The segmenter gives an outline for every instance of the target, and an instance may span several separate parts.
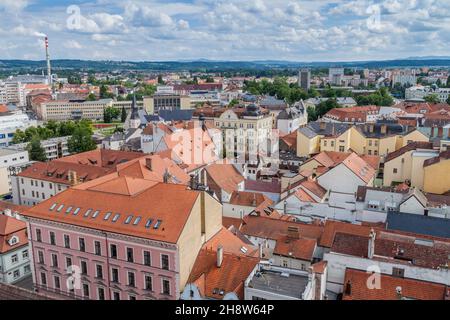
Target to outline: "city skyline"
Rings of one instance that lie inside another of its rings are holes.
[[[422,56],[449,56],[450,52],[445,45],[449,39],[449,21],[450,3],[442,0],[421,0],[413,1],[395,0],[373,1],[360,0],[354,1],[272,1],[258,0],[241,3],[237,1],[210,1],[206,0],[188,1],[132,1],[124,2],[113,0],[83,1],[58,1],[58,5],[46,0],[5,0],[0,5],[0,13],[4,18],[0,28],[2,51],[1,59],[43,60],[44,35],[49,35],[52,59],[124,60],[139,61],[195,60],[199,59],[240,61],[275,60],[298,61],[343,61],[386,60]]]

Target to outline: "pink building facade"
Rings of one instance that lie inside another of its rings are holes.
[[[32,250],[33,272],[33,279],[36,289],[52,294],[59,298],[87,299],[100,300],[163,300],[178,299],[180,295],[178,249],[176,244],[167,243],[92,229],[34,218],[29,218],[28,233]],[[74,282],[73,289],[69,287],[67,282],[69,278]]]

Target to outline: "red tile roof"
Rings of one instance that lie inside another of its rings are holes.
[[[317,241],[314,239],[306,239],[304,238],[296,239],[289,236],[281,236],[277,239],[273,254],[291,258],[296,259],[308,261],[312,261],[314,251],[317,245]]]
[[[244,299],[244,283],[259,262],[259,258],[231,254],[226,252],[223,253],[223,261],[221,267],[217,267],[217,255],[216,251],[206,249],[202,249],[198,255],[195,263],[190,275],[188,282],[194,283],[199,287],[201,294],[205,297],[216,299],[223,299],[224,295],[219,294],[222,290],[224,294],[232,292],[236,293],[239,299]]]
[[[20,247],[28,243],[28,239],[26,231],[27,229],[26,223],[15,218],[0,214],[0,253],[5,253],[16,248],[16,247]],[[11,246],[8,241],[14,236],[17,236],[19,239],[19,243]]]
[[[323,117],[336,120],[342,122],[367,122],[367,115],[372,114],[379,114],[380,106],[354,106],[356,107],[342,108],[335,108],[326,113]]]
[[[411,143],[410,143],[403,147],[393,152],[389,153],[386,157],[385,162],[388,162],[410,151],[412,151],[418,149],[433,149],[433,144],[430,142],[420,142],[416,141]]]
[[[367,286],[367,282],[372,275],[371,273],[347,268],[345,274],[343,300],[398,300],[402,298],[422,300],[444,300],[446,295],[446,287],[445,285],[411,279],[394,277],[390,275],[380,274],[380,289],[369,289]],[[401,288],[401,296],[397,292],[398,288]],[[350,290],[347,293],[347,283]]]
[[[159,183],[155,184],[141,179],[117,177],[116,175],[111,175],[69,189],[27,210],[23,214],[27,216],[47,220],[110,232],[172,243],[176,243],[190,215],[192,209],[201,192],[186,189],[186,186],[180,185]],[[142,219],[137,225],[124,223],[129,215],[134,215],[133,221],[138,215]],[[145,228],[146,222],[152,218],[151,228]],[[117,221],[113,222],[113,218],[117,213],[121,213]],[[161,221],[159,228],[153,228],[157,220]],[[88,209],[92,210],[88,217],[83,217]],[[93,214],[96,210],[100,211],[97,217],[93,219]],[[77,215],[72,214],[76,208],[81,208]],[[61,205],[65,206],[59,213],[56,209]],[[73,207],[70,213],[65,213],[69,207]],[[112,214],[106,219],[108,211]],[[54,209],[50,210],[55,203],[57,204]]]
[[[319,185],[317,181],[311,179],[307,179],[301,183],[301,187],[305,188],[306,189],[318,197],[322,199],[325,195],[328,192],[323,187]]]
[[[246,206],[253,207],[258,207],[262,204],[267,204],[266,207],[274,203],[273,202],[273,201],[266,197],[264,194],[255,192],[235,191],[232,192],[229,203],[232,205]]]
[[[424,245],[415,243],[412,239],[398,234],[383,232],[377,232],[375,243],[374,259],[386,259],[400,263],[406,263],[425,268],[437,269],[449,264],[450,244],[442,242],[430,242],[432,245]],[[369,237],[342,233],[337,233],[330,251],[359,257],[367,258],[368,250]]]
[[[289,227],[298,228],[299,236],[303,238],[314,239],[318,240],[321,236],[323,231],[323,227],[315,225],[278,219],[274,219],[249,215],[249,216],[244,217],[242,226],[241,226],[240,230],[244,235],[276,240],[282,235],[287,235]]]
[[[230,194],[234,191],[238,189],[239,184],[244,181],[244,177],[239,173],[233,165],[229,164],[213,164],[206,167],[206,171],[211,178],[220,188],[224,190]]]
[[[330,248],[333,244],[335,236],[338,232],[343,233],[356,235],[369,236],[372,227],[363,226],[354,224],[330,220],[326,220],[322,236],[319,241],[319,245],[323,247]]]

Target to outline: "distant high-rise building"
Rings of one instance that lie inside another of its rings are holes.
[[[310,89],[311,77],[311,71],[308,69],[301,69],[299,73],[299,81],[298,86],[307,91]]]
[[[329,71],[329,82],[334,85],[340,85],[342,80],[344,76],[344,68],[330,68]]]

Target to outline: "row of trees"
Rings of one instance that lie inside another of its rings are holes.
[[[75,122],[71,121],[61,122],[50,121],[43,126],[33,127],[27,128],[25,131],[17,130],[13,139],[13,143],[21,143],[28,142],[27,150],[28,150],[30,159],[34,161],[46,161],[46,155],[44,150],[41,145],[41,141],[56,137],[71,136],[68,141],[69,153],[78,153],[93,150],[97,147],[92,137],[93,131],[91,120],[81,120],[81,121]]]
[[[104,120],[103,118],[104,123],[111,123],[120,119],[121,122],[124,123],[126,121],[127,115],[125,108],[123,107],[121,111],[119,109],[111,107],[107,107],[104,111]]]
[[[429,95],[424,97],[424,100],[429,103],[436,104],[436,103],[440,103],[441,101],[438,95],[436,94],[431,94]],[[446,101],[447,104],[450,104],[450,95],[449,97]]]
[[[309,98],[319,96],[319,93],[313,89],[308,92],[302,89],[296,84],[288,84],[286,78],[281,78],[279,77],[274,79],[272,83],[264,79],[258,82],[256,81],[246,81],[244,85],[244,89],[245,91],[255,95],[265,95],[276,96],[278,99],[285,100],[289,103],[293,103],[301,100],[305,100]]]
[[[359,106],[369,105],[386,106],[391,106],[395,103],[387,88],[383,87],[384,88],[381,88],[376,92],[369,95],[359,95],[354,98]]]

